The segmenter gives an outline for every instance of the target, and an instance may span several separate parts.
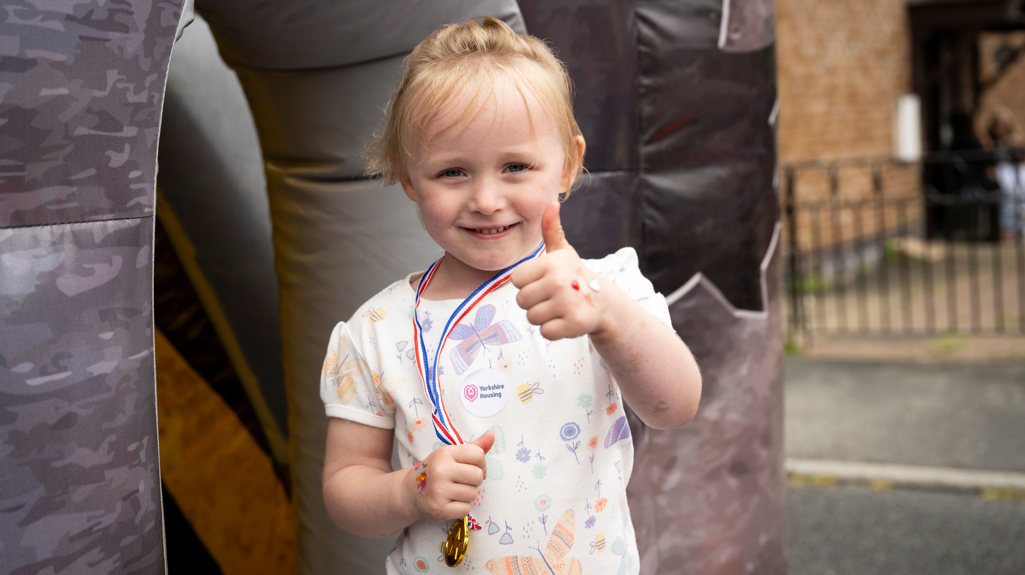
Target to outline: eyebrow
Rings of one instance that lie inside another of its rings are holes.
[[[517,159],[527,157],[534,159],[531,163],[537,163],[535,160],[543,155],[538,151],[538,146],[533,145],[515,146],[500,150],[498,155],[502,158],[513,158]],[[423,156],[425,161],[444,163],[460,163],[464,161],[464,156],[455,154],[450,154],[443,150],[438,150],[434,152],[428,152]]]

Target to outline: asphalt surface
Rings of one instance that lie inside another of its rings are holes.
[[[786,534],[789,575],[920,574],[1025,575],[1025,362],[926,363],[849,361],[790,357],[785,361],[785,437],[789,479]]]

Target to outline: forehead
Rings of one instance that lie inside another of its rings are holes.
[[[427,132],[432,135],[484,121],[491,122],[509,117],[534,116],[541,108],[537,100],[528,92],[508,80],[502,79],[489,85],[463,86],[455,89],[445,103],[427,126]]]
[[[488,84],[466,85],[454,89],[451,94],[440,102],[436,113],[431,114],[423,130],[423,145],[428,146],[435,140],[459,136],[471,132],[482,138],[497,135],[494,130],[511,131],[521,133],[525,131],[535,137],[552,133],[555,127],[550,115],[542,102],[529,87],[522,86],[504,77]]]

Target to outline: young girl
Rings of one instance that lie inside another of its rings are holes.
[[[386,129],[371,159],[373,171],[400,185],[418,209],[424,228],[445,253],[432,266],[390,285],[332,331],[320,390],[330,419],[324,475],[324,499],[333,520],[356,535],[382,537],[401,532],[386,562],[388,573],[459,572],[581,574],[637,573],[639,561],[626,495],[634,454],[623,401],[649,426],[665,429],[685,424],[696,412],[702,382],[687,346],[672,332],[665,300],[639,272],[635,252],[626,248],[600,260],[582,261],[564,237],[557,202],[567,196],[581,172],[585,144],[573,116],[569,78],[543,41],[517,34],[498,20],[486,18],[443,28],[421,43],[407,59],[403,79],[390,107]],[[397,442],[399,470],[392,469],[393,440]]]

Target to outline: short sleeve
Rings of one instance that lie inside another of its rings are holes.
[[[671,319],[666,301],[663,295],[655,291],[653,285],[642,273],[639,268],[638,258],[634,248],[625,247],[599,260],[588,260],[584,262],[592,271],[615,284],[642,307],[668,326],[672,327]]]
[[[381,428],[393,429],[395,425],[393,409],[385,409],[384,393],[380,385],[380,367],[368,362],[357,341],[352,336],[345,322],[339,322],[331,334],[321,374],[320,391],[327,415]]]

